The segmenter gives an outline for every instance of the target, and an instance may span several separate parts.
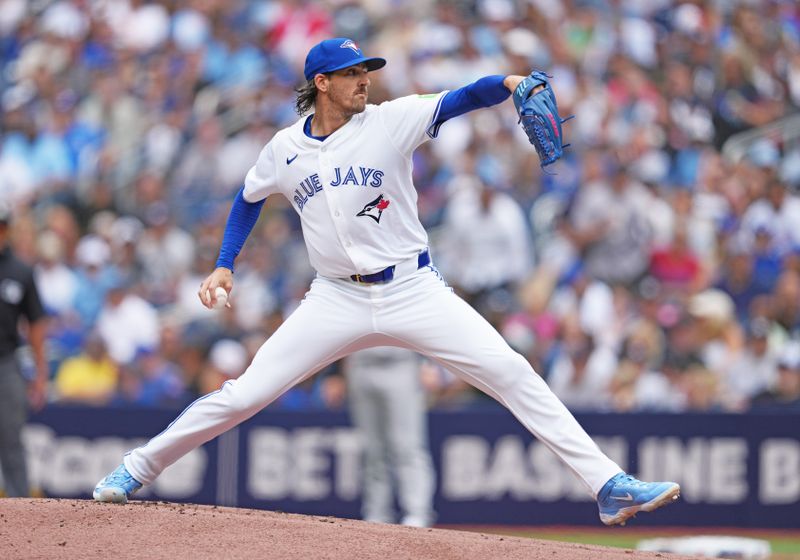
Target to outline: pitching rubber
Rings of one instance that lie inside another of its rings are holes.
[[[677,501],[680,495],[680,486],[677,484],[673,484],[661,494],[655,498],[643,504],[639,505],[622,508],[613,516],[601,515],[601,521],[606,525],[625,525],[626,521],[636,515],[639,511],[650,512],[661,507]]]

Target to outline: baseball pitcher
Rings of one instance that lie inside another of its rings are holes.
[[[278,132],[264,147],[232,204],[216,268],[201,285],[198,295],[205,306],[214,307],[218,286],[231,293],[235,260],[258,217],[265,198],[276,193],[288,198],[300,218],[310,261],[317,273],[302,303],[262,346],[243,375],[191,404],[177,419],[148,443],[126,454],[121,465],[95,486],[95,500],[123,503],[144,484],[151,484],[163,470],[186,453],[254,415],[289,388],[333,362],[353,352],[375,346],[399,346],[427,356],[499,401],[533,434],[559,456],[598,501],[602,523],[619,525],[640,511],[650,511],[677,499],[680,487],[674,482],[644,483],[628,475],[599,449],[523,356],[516,354],[483,317],[451,291],[433,264],[426,234],[417,216],[417,194],[412,181],[412,152],[425,141],[435,138],[445,121],[476,109],[499,104],[512,95],[522,124],[545,166],[559,159],[562,148],[562,123],[547,76],[539,71],[527,76],[487,76],[459,89],[428,95],[413,95],[376,105],[368,105],[369,73],[385,66],[385,59],[365,56],[355,42],[344,37],[324,40],[308,52],[304,71],[306,84],[297,94],[298,122]]]

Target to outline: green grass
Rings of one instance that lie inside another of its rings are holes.
[[[650,533],[638,530],[633,533],[618,529],[604,530],[614,532],[604,532],[589,530],[574,529],[556,530],[517,530],[506,528],[497,528],[494,532],[514,536],[586,544],[591,544],[623,548],[635,549],[638,542],[645,539],[675,536],[680,536],[681,532],[656,532]],[[721,529],[714,529],[705,533],[693,530],[692,534],[737,535],[769,541],[773,554],[783,559],[800,558],[800,532],[796,535],[777,536],[767,533],[763,534],[753,531],[747,531],[746,535],[741,535],[741,531],[734,529],[727,530]]]
[[[786,554],[791,554],[800,556],[800,538],[795,539],[769,539],[773,553]]]

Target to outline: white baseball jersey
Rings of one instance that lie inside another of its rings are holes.
[[[304,132],[305,116],[293,125],[278,132],[262,150],[256,163],[246,175],[243,197],[247,202],[257,202],[274,193],[280,193],[290,200],[301,218],[303,233],[311,264],[321,275],[336,278],[346,278],[353,274],[370,274],[415,256],[428,246],[427,235],[418,219],[416,190],[412,182],[412,152],[428,138],[435,135],[435,122],[444,93],[406,97],[376,105],[367,105],[366,109],[322,141],[310,138]]]

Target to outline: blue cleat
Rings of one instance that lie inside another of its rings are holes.
[[[619,473],[610,479],[599,492],[597,499],[601,521],[606,525],[624,524],[629,518],[633,517],[640,511],[649,512],[668,504],[678,499],[680,492],[680,486],[673,482],[643,482],[625,473]]]
[[[100,481],[96,486],[93,493],[94,500],[101,502],[119,503],[123,504],[127,503],[129,497],[141,488],[142,484],[134,478],[128,471],[122,463],[121,465]]]

